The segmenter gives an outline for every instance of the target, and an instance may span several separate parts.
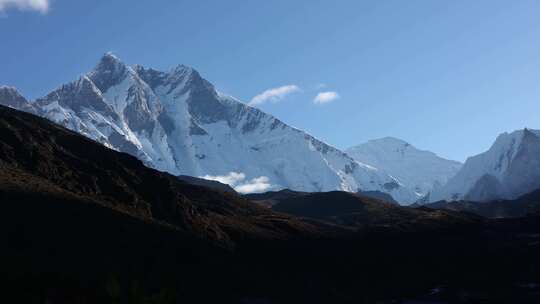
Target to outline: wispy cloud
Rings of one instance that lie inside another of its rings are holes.
[[[225,175],[219,175],[215,176],[211,175],[207,175],[200,177],[209,180],[214,180],[222,183],[227,184],[234,188],[237,192],[242,193],[247,193],[262,192],[266,191],[272,187],[268,177],[262,176],[255,178],[246,181],[246,175],[240,172],[236,172],[232,171]]]
[[[248,105],[259,105],[268,102],[273,102],[273,103],[281,101],[284,97],[292,93],[300,91],[299,87],[295,85],[286,85],[280,87],[269,89],[259,94],[252,98]]]
[[[231,172],[226,175],[217,176],[209,175],[202,176],[203,179],[218,181],[219,182],[233,186],[237,184],[238,182],[242,181],[246,178],[245,174],[237,172]]]
[[[0,13],[8,9],[13,8],[21,10],[29,10],[38,11],[44,14],[49,11],[50,4],[50,0],[0,0]]]
[[[321,92],[317,94],[313,101],[316,104],[323,104],[331,102],[336,100],[340,98],[339,94],[337,92],[331,91],[327,91],[329,92]]]
[[[271,188],[272,186],[269,181],[269,178],[265,176],[260,176],[262,177],[255,178],[243,184],[239,185],[235,187],[235,190],[240,193],[247,193],[264,192]]]

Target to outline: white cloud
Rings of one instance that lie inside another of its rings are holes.
[[[21,10],[33,10],[38,11],[42,13],[47,13],[49,9],[49,4],[50,4],[49,0],[0,0],[0,11],[4,11],[10,8],[15,8]]]
[[[272,186],[269,181],[269,178],[265,176],[262,176],[246,181],[245,182],[246,176],[244,173],[235,172],[231,172],[225,175],[219,176],[206,175],[201,177],[205,179],[217,181],[222,183],[227,184],[234,188],[237,192],[242,193],[264,192],[271,188]]]
[[[287,85],[276,88],[269,89],[259,94],[252,98],[248,105],[257,105],[262,104],[269,101],[274,103],[282,100],[285,96],[295,92],[301,91],[299,87],[295,85]]]
[[[234,188],[237,192],[241,193],[245,193],[264,192],[271,188],[272,186],[269,182],[269,178],[265,176],[260,176],[262,177],[255,178],[243,184],[239,185]]]
[[[313,101],[316,104],[323,104],[328,103],[340,98],[339,94],[337,92],[329,91],[327,92],[321,92],[317,94]]]
[[[200,177],[204,179],[217,181],[226,184],[233,186],[237,184],[238,182],[242,181],[246,178],[245,174],[236,172],[230,172],[229,174],[221,176],[217,176],[207,175]]]

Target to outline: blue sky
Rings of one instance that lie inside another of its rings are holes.
[[[339,148],[345,148],[375,138],[390,136],[401,138],[420,148],[431,150],[444,157],[459,160],[486,150],[499,133],[525,127],[540,128],[540,1],[464,1],[402,0],[370,1],[168,1],[160,0],[146,1],[0,0],[0,83],[15,86],[27,97],[36,98],[90,70],[104,52],[111,51],[127,63],[166,69],[180,63],[192,66],[220,90],[247,102],[254,101],[255,106]],[[259,98],[254,97],[275,88]]]

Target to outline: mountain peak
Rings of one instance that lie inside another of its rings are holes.
[[[354,154],[355,152],[362,151],[371,150],[391,152],[398,152],[401,154],[410,149],[416,151],[420,151],[413,146],[407,142],[398,138],[388,136],[382,138],[372,139],[364,143],[351,147],[346,150],[347,151]]]
[[[11,86],[4,85],[0,85],[0,92],[3,94],[11,94],[15,95],[22,96],[16,88]]]
[[[522,138],[525,139],[530,137],[537,138],[539,137],[537,135],[533,130],[526,128],[523,129],[523,134]]]
[[[178,64],[178,65],[171,69],[171,74],[184,73],[189,73],[193,71],[194,71],[194,69],[190,67],[183,64]]]
[[[19,92],[15,87],[7,86],[4,85],[0,86],[0,99],[7,104],[15,103],[26,102],[26,100]]]
[[[242,179],[234,182],[234,187],[242,187],[247,192],[270,188],[289,188],[302,191],[385,191],[403,204],[418,200],[418,194],[398,184],[395,178],[372,167],[355,162],[346,154],[297,129],[288,126],[270,115],[217,92],[212,84],[206,80],[194,69],[185,65],[178,65],[166,71],[161,71],[140,66],[128,66],[112,53],[107,53],[99,61],[95,68],[77,81],[72,82],[36,101],[36,107],[41,115],[66,127],[114,149],[135,155],[149,166],[176,175],[226,177],[233,172],[239,172]]]
[[[108,61],[121,62],[121,61],[118,56],[116,56],[113,52],[109,51],[110,52],[107,52],[102,56],[101,61]]]
[[[401,139],[393,137],[388,136],[382,138],[370,140],[367,142],[370,143],[383,144],[387,145],[404,146],[406,147],[411,146],[409,143]]]
[[[181,64],[180,64],[169,70],[168,75],[168,77],[172,83],[177,82],[180,80],[184,80],[188,82],[193,82],[193,81],[197,82],[202,78],[198,72],[194,69],[188,66]]]
[[[540,135],[540,131],[527,128],[523,128],[512,132],[505,132],[498,135],[495,141],[487,152],[493,153],[497,158],[502,159],[507,159],[508,163],[514,157],[518,150],[521,144],[526,140],[534,138],[538,138]],[[497,155],[506,155],[505,157],[501,157]],[[479,155],[471,157],[474,158]],[[498,164],[497,167],[501,167]]]
[[[111,52],[107,52],[102,56],[97,65],[94,69],[94,71],[106,72],[109,71],[113,72],[118,70],[121,69],[125,69],[125,64],[115,55]]]
[[[345,151],[353,158],[358,161],[380,169],[394,177],[407,187],[416,193],[422,196],[426,195],[441,185],[445,184],[459,169],[461,165],[460,163],[442,158],[438,156],[433,152],[420,150],[408,143],[400,139],[393,137],[386,137],[375,139],[348,149]]]
[[[210,83],[203,78],[197,70],[189,66],[183,65],[184,64],[180,64],[171,69],[169,73],[170,77],[175,78],[181,77],[185,79],[193,84],[206,85],[210,85]]]
[[[468,158],[461,170],[439,191],[432,193],[431,201],[444,200],[457,200],[467,198],[482,199],[482,197],[508,198],[513,199],[517,197],[540,187],[540,174],[538,174],[540,166],[540,130],[525,128],[510,132],[505,132],[500,134],[490,148],[484,152]],[[496,178],[499,184],[482,178],[487,174]],[[481,197],[477,193],[482,193]]]
[[[134,65],[133,69],[137,75],[153,89],[160,86],[168,86],[171,91],[180,88],[189,83],[191,85],[200,86],[200,84],[205,82],[198,72],[190,66],[180,64],[166,71],[163,71],[152,68],[147,68],[141,65]]]
[[[32,104],[27,101],[25,97],[23,97],[15,87],[3,85],[0,88],[0,104],[8,106],[14,108],[29,112],[34,112]]]
[[[89,79],[103,92],[107,92],[107,89],[121,82],[125,77],[128,68],[119,58],[109,51],[108,53],[104,54],[96,66],[88,75]]]

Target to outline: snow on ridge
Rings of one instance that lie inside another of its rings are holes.
[[[240,104],[245,107],[250,109],[264,114],[270,118],[273,119],[282,124],[285,125],[292,130],[299,133],[305,134],[310,137],[310,139],[322,145],[325,145],[337,152],[341,153],[345,156],[349,157],[351,160],[355,160],[346,153],[347,152],[342,151],[334,146],[315,136],[300,128],[291,125],[286,123],[272,115],[264,112],[258,108],[243,102],[237,98],[222,92],[216,90],[219,96],[229,99]],[[375,169],[374,167],[359,162],[361,165]]]
[[[385,172],[396,179],[399,183],[408,188],[419,196],[426,196],[436,189],[447,183],[449,179],[455,175],[461,166],[459,162],[448,160],[438,156],[434,153],[430,151],[422,150],[416,148],[407,142],[394,137],[385,137],[383,138],[370,140],[363,144],[349,148],[344,151],[357,160],[368,164]]]
[[[540,183],[535,186],[534,181],[540,179],[537,173],[540,169],[540,130],[521,129],[510,133],[505,132],[498,135],[491,147],[485,152],[469,157],[460,171],[442,188],[435,192],[431,198],[432,201],[445,200],[459,200],[466,199],[470,200],[505,199],[512,199],[536,187],[540,187]],[[536,140],[529,142],[523,142],[525,130],[529,131],[536,136]]]
[[[357,191],[380,191],[388,193],[402,203],[413,203],[418,197],[415,193],[401,186],[395,178],[372,166],[356,161],[344,152],[301,130],[290,126],[273,116],[218,91],[192,68],[180,64],[166,73],[140,66],[129,67],[111,53],[107,53],[93,70],[82,76],[82,80],[89,82],[89,87],[68,83],[41,99],[39,114],[114,149],[131,154],[139,158],[148,166],[177,175],[186,175],[208,177],[225,176],[233,172],[241,173],[245,177],[234,186],[241,192],[260,191],[285,188],[303,191],[327,191],[334,190]]]

